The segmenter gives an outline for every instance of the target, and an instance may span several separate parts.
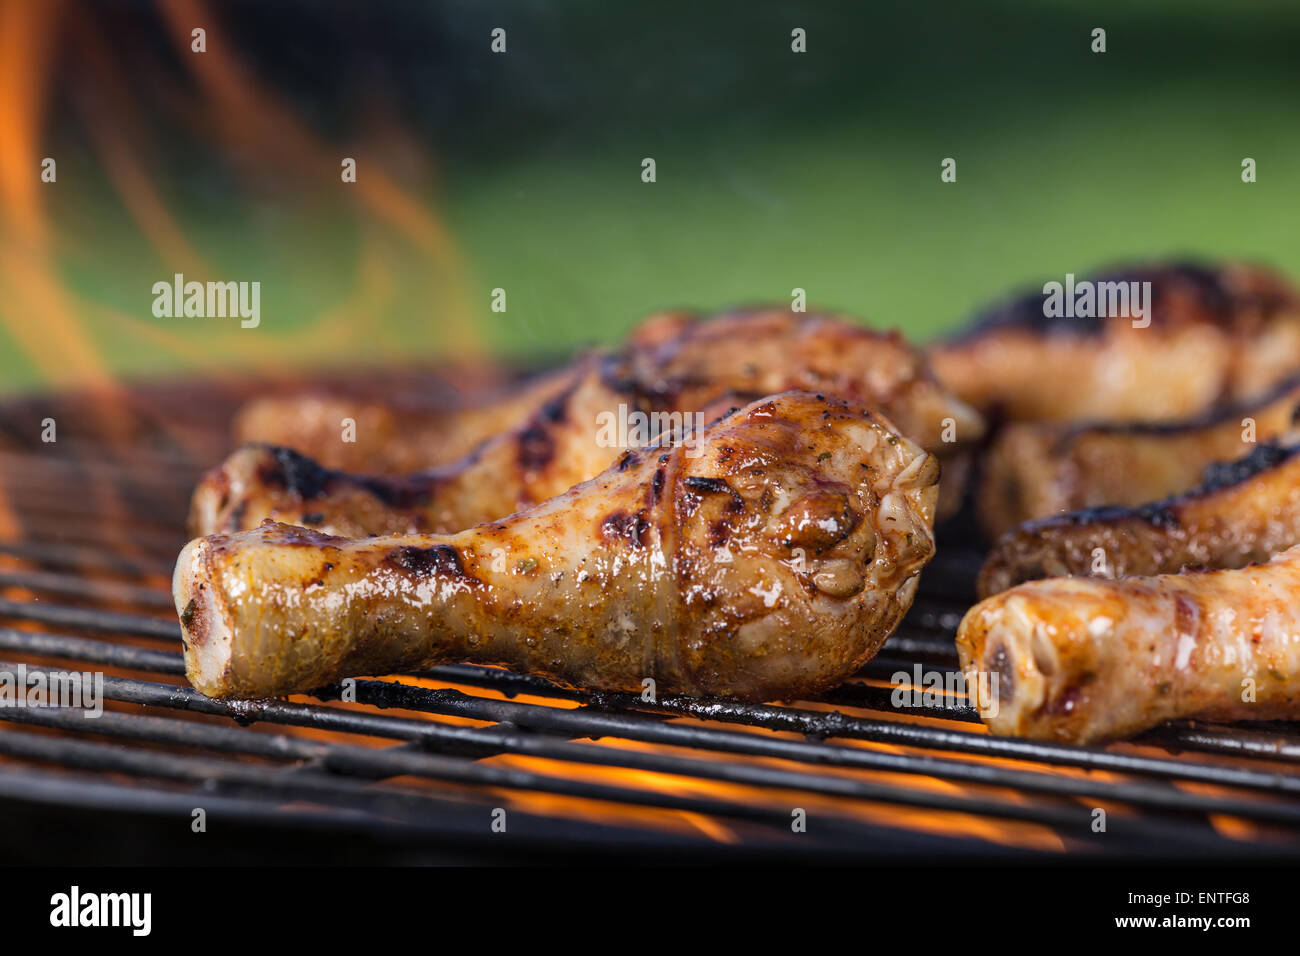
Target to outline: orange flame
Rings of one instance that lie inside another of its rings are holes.
[[[385,347],[390,358],[402,354],[405,343],[386,340],[378,326],[399,282],[389,261],[393,253],[416,256],[422,281],[431,285],[422,298],[436,306],[440,342],[453,355],[482,354],[466,290],[466,267],[448,230],[422,199],[386,171],[379,160],[368,158],[355,183],[343,184],[339,177],[341,157],[363,151],[323,143],[274,93],[262,87],[241,63],[212,12],[197,0],[159,0],[160,15],[196,82],[196,94],[169,94],[183,122],[195,135],[210,136],[227,157],[248,157],[250,173],[280,173],[286,182],[308,182],[319,192],[340,187],[355,202],[362,235],[353,290],[309,321],[285,330],[265,325],[257,333],[224,335],[215,355],[210,341],[78,296],[60,279],[59,252],[67,241],[50,218],[40,177],[46,106],[55,83],[61,39],[79,71],[72,78],[94,89],[94,101],[73,94],[74,113],[133,225],[168,271],[211,276],[213,269],[172,211],[165,185],[151,168],[150,126],[133,97],[123,60],[104,38],[94,9],[65,3],[0,3],[0,135],[7,146],[0,154],[0,322],[36,371],[53,384],[120,392],[92,330],[98,334],[151,344],[210,374],[228,370],[230,358],[259,370],[280,368],[286,358],[341,356]],[[207,31],[207,52],[190,53],[191,31],[198,24]]]

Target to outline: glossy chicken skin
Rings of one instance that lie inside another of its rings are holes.
[[[1208,465],[1243,458],[1260,443],[1285,434],[1292,426],[1300,400],[1300,380],[1292,378],[1260,402],[1227,409],[1196,420],[1162,424],[1069,426],[1053,423],[1012,423],[1001,430],[985,454],[977,495],[977,517],[985,533],[993,539],[1025,522],[1061,513],[1112,505],[1133,507],[1195,488]]]
[[[797,389],[817,391],[880,408],[907,436],[944,459],[962,454],[984,436],[983,418],[936,381],[923,354],[895,332],[880,334],[841,317],[760,308],[703,316],[685,312],[660,313],[642,322],[630,335],[617,363],[615,388],[644,395],[650,408],[664,413],[696,413],[729,394],[757,397]],[[489,438],[518,427],[585,374],[587,357],[574,368],[559,370],[495,402],[458,411],[403,411],[372,402],[361,407],[316,396],[278,399],[267,399],[249,406],[239,417],[235,436],[242,442],[266,443],[295,449],[323,466],[365,473],[401,474],[453,462]],[[943,490],[942,513],[954,511],[961,494],[955,467]],[[339,421],[351,411],[358,423],[355,443],[341,449]]]
[[[504,516],[551,497],[595,475],[616,458],[619,448],[601,440],[600,417],[638,411],[650,420],[705,421],[753,398],[794,388],[826,386],[828,393],[881,406],[891,420],[897,415],[903,432],[931,448],[947,463],[939,508],[942,517],[955,511],[960,498],[963,459],[951,456],[983,435],[981,419],[938,387],[919,354],[896,336],[870,332],[839,319],[775,311],[727,314],[704,320],[680,313],[664,314],[641,325],[622,356],[584,356],[568,383],[512,428],[487,439],[465,460],[398,478],[338,472],[288,450],[263,446],[242,448],[200,482],[192,502],[190,529],[196,535],[251,529],[267,518],[347,536],[455,531]]]
[[[239,411],[232,430],[237,443],[265,444],[292,449],[310,457],[316,464],[331,469],[387,475],[401,475],[461,460],[490,437],[517,428],[585,374],[595,356],[582,356],[571,365],[476,398],[462,406],[440,407],[418,402],[353,398],[314,391],[255,399]],[[355,422],[348,440],[344,440],[344,420]]]
[[[843,681],[876,652],[912,601],[919,571],[932,554],[937,462],[870,410],[805,393],[791,393],[756,401],[708,428],[695,458],[681,445],[631,450],[602,475],[524,513],[451,535],[401,536],[349,540],[271,522],[253,531],[199,538],[187,545],[177,563],[173,594],[183,627],[187,675],[198,690],[213,697],[257,697],[303,691],[349,675],[380,674],[456,660],[500,664],[579,687],[640,691],[650,677],[659,691],[767,699],[814,693]]]
[[[514,428],[489,439],[462,462],[405,476],[362,475],[330,470],[289,449],[260,445],[244,446],[201,480],[192,499],[190,530],[196,535],[246,530],[270,519],[349,537],[377,534],[451,532],[499,518],[550,498],[600,473],[620,456],[618,442],[607,440],[602,417],[641,411],[643,403],[638,393],[610,386],[604,361],[588,361],[583,375]],[[688,424],[684,415],[664,421]]]
[[[1028,523],[1000,538],[988,555],[976,587],[981,596],[999,593],[1025,580],[1066,575],[1118,577],[1174,573],[1187,568],[1238,568],[1267,558],[1300,542],[1300,446],[1289,442],[1260,445],[1249,457],[1208,469],[1206,483],[1185,494],[1136,508],[1105,508],[1082,511]]]
[[[1300,370],[1300,295],[1272,271],[1244,265],[1206,266],[1187,263],[1129,268],[1091,279],[1097,281],[1152,282],[1148,327],[1134,328],[1131,311],[1108,318],[1047,318],[1044,313],[1045,295],[1039,290],[991,309],[966,332],[932,347],[928,353],[939,379],[978,410],[1014,421],[1165,421],[1196,416],[1224,403],[1254,400]]]
[[[985,720],[995,734],[1084,744],[1131,735],[1170,720],[1190,718],[1218,721],[1300,719],[1300,548],[1291,548],[1266,564],[1240,569],[1115,580],[1067,578],[1031,582],[987,600],[968,611],[959,628],[957,644],[963,671],[996,675],[996,713]]]
[[[721,391],[764,396],[794,389],[815,391],[877,407],[909,438],[941,458],[982,438],[985,429],[981,416],[938,383],[921,352],[907,343],[899,333],[872,331],[839,316],[758,307],[705,317],[675,311],[650,317],[630,335],[624,357],[626,375],[662,407],[694,410]]]

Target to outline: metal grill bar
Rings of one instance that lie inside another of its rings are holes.
[[[472,761],[395,748],[384,750],[306,743],[278,736],[256,735],[233,729],[106,713],[89,723],[81,710],[25,709],[0,714],[7,718],[59,729],[274,758],[315,761],[320,769],[356,777],[417,776],[452,782],[523,790],[700,813],[767,823],[788,823],[788,810],[693,797],[671,797],[649,791],[574,782],[563,778],[488,767]],[[1087,808],[1029,806],[905,791],[838,778],[613,752],[586,745],[546,744],[545,739],[506,734],[511,751],[586,763],[856,799],[1006,817],[1087,834]],[[220,761],[147,755],[137,751],[110,751],[66,740],[52,750],[32,735],[0,734],[0,752],[79,767],[174,779],[214,781],[225,787],[268,787],[275,795],[305,799],[318,798],[322,787],[332,795],[358,796],[357,788],[319,785],[283,790],[280,775],[247,770],[247,765]],[[1209,832],[1187,832],[1162,821],[1116,817],[1110,835],[1144,841],[1176,838],[1209,849],[1223,850],[1223,839]],[[850,821],[830,819],[832,828],[851,827]],[[478,730],[459,729],[464,736],[473,737]],[[385,813],[395,809],[380,802]],[[566,758],[566,747],[576,755]]]
[[[10,628],[0,628],[0,649],[20,651],[128,669],[179,675],[185,673],[182,655],[178,653],[110,643],[54,633],[21,631]]]
[[[1300,761],[1300,737],[1294,736],[1294,728],[1270,732],[1223,726],[1188,727],[1175,725],[1151,732],[1142,739],[1170,750],[1181,750],[1240,755],[1292,762]],[[509,697],[523,693],[575,700],[585,699],[588,695],[558,687],[543,679],[498,669],[465,664],[443,666],[413,675],[498,690]],[[921,705],[906,708],[886,707],[882,689],[850,683],[822,697],[823,701],[892,712],[923,714],[944,719],[978,723],[977,712],[960,698],[939,706]],[[899,671],[910,672],[911,661],[887,658],[883,653],[867,665],[859,676],[887,676]],[[770,727],[769,729],[790,729],[815,739],[833,736],[829,728],[801,722],[797,728]],[[1065,747],[1060,762],[1079,763],[1078,753],[1095,754],[1095,750]],[[798,712],[788,708],[780,708],[783,719]],[[1089,769],[1124,769],[1101,763]],[[754,721],[743,716],[737,722],[751,725]],[[988,746],[996,747],[996,738],[990,738]],[[870,665],[877,662],[882,665],[878,671]],[[1146,773],[1148,767],[1133,768]],[[638,700],[637,707],[649,707]],[[893,649],[894,642],[892,638],[887,648]],[[658,707],[669,705],[661,699]]]
[[[375,778],[409,775],[460,783],[541,792],[786,824],[790,820],[789,809],[761,808],[696,797],[680,798],[624,787],[613,787],[487,766],[472,760],[396,748],[381,750],[337,745],[295,747],[286,743],[289,753],[275,754],[263,744],[244,745],[240,742],[263,736],[197,724],[180,734],[154,724],[146,728],[157,737],[147,735],[134,718],[107,713],[89,722],[80,711],[30,710],[15,711],[21,721],[69,730],[269,756],[316,761],[325,769],[352,776]],[[747,785],[958,811],[982,813],[1083,830],[1086,814],[1083,809],[1032,808],[990,800],[973,800],[938,794],[923,794],[846,779],[681,758],[655,757],[508,733],[492,739],[513,753]],[[152,776],[170,776],[169,756],[143,761],[137,751],[122,751],[124,758],[105,757],[101,748],[79,745],[54,758],[63,762]],[[0,734],[0,751],[40,758],[39,738]],[[193,764],[194,771],[222,781],[248,782],[239,771],[245,764],[222,765],[219,773],[212,760]],[[478,746],[478,729],[457,728],[455,734],[468,746]],[[426,743],[443,735],[427,735]],[[163,726],[179,722],[161,720]]]
[[[446,847],[482,845],[483,815],[482,806],[430,801],[430,812],[401,819],[338,804],[296,805],[291,813],[278,813],[273,820],[279,829],[305,831],[334,843],[351,828],[371,839],[385,840],[403,849],[396,859],[410,861],[414,836],[434,840],[438,859],[447,859]],[[0,773],[0,800],[39,801],[67,813],[72,810],[138,814],[151,812],[187,819],[196,805],[193,792],[168,790],[141,783],[128,789],[97,776],[69,771],[57,774],[11,770]],[[609,822],[540,815],[517,809],[511,811],[511,844],[538,851],[561,852],[584,846],[588,852],[616,854],[652,850],[660,853],[699,852],[703,846],[716,853],[717,844],[701,836],[663,831],[655,833]],[[758,840],[767,835],[769,846],[778,845],[783,859],[851,855],[854,851],[841,839],[786,840],[778,844],[766,832],[733,823],[736,833]],[[267,800],[205,793],[201,804],[210,814],[230,823],[267,823]],[[879,847],[888,850],[888,830],[867,827]],[[460,862],[466,859],[463,852],[449,857]]]
[[[374,681],[357,682],[357,701],[495,721],[500,724],[579,736],[616,736],[647,742],[867,770],[899,772],[1066,797],[1089,797],[1177,812],[1215,812],[1291,824],[1300,823],[1300,806],[1221,798],[1207,802],[1203,797],[1150,784],[1101,782],[920,756],[893,754],[688,727],[623,715],[478,699],[449,690],[434,690]],[[1069,819],[1078,827],[1087,815],[1083,807],[1071,815],[990,801],[947,799],[820,776],[678,758],[635,755],[507,732],[492,739],[492,752],[502,752],[744,784],[950,810],[964,810],[1061,826]],[[109,699],[361,734],[420,741],[443,748],[483,751],[477,729],[445,726],[422,721],[285,703],[267,703],[251,707],[214,702],[188,689],[107,676],[104,688]],[[6,647],[72,656],[105,645],[84,639],[2,630],[0,639]],[[1300,787],[1295,778],[1210,767],[1216,783],[1293,792]],[[153,663],[173,674],[181,670],[180,654],[117,646],[110,655],[114,664],[144,668]],[[1164,772],[1187,779],[1194,766],[1165,760]],[[39,721],[42,711],[16,710],[14,719]],[[385,765],[395,772],[413,772],[374,762],[369,771],[382,777]],[[448,677],[464,676],[477,669],[461,664]],[[341,767],[326,757],[326,766]]]
[[[93,608],[83,608],[57,605],[22,603],[0,598],[0,617],[20,619],[99,632],[126,634],[170,640],[179,643],[181,635],[178,621],[109,611]]]
[[[368,778],[407,775],[483,787],[522,790],[782,825],[788,824],[789,812],[767,806],[736,803],[704,797],[685,798],[648,790],[603,785],[491,766],[467,759],[394,750],[378,751],[334,745],[319,757],[335,775],[290,775],[241,762],[158,753],[148,750],[111,748],[68,738],[12,732],[0,734],[0,753],[79,768],[245,790],[251,789],[283,799],[342,800],[357,806],[404,817],[427,814],[432,797],[414,792],[374,789],[339,774]],[[13,710],[36,724],[50,720],[57,710]],[[93,722],[108,721],[102,731],[109,734],[122,723],[107,713]],[[845,825],[832,820],[830,826]]]
[[[149,608],[172,609],[171,595],[156,590],[113,581],[103,581],[52,573],[32,572],[16,573],[0,572],[0,588],[14,587],[39,592],[126,604]]]
[[[1139,848],[1221,855],[1257,851],[1259,844],[1209,825],[1213,814],[1254,822],[1300,856],[1300,776],[1287,771],[1300,760],[1300,735],[1294,725],[1164,727],[1128,744],[1090,748],[989,736],[964,697],[942,694],[899,706],[895,685],[909,685],[913,666],[943,673],[958,667],[952,633],[968,605],[979,554],[959,548],[943,548],[922,577],[917,603],[899,632],[856,678],[818,700],[784,705],[574,691],[528,676],[468,663],[431,668],[410,678],[348,682],[356,704],[337,705],[342,686],[317,689],[316,701],[218,702],[180,685],[139,678],[183,675],[178,629],[166,587],[195,468],[193,448],[220,449],[231,394],[223,407],[146,450],[75,438],[38,454],[0,449],[4,491],[26,503],[23,540],[0,542],[0,619],[27,625],[0,628],[0,650],[22,658],[29,673],[53,674],[53,659],[132,673],[103,675],[109,709],[93,720],[72,709],[0,706],[1,797],[21,778],[41,792],[64,794],[71,779],[108,804],[124,790],[161,805],[180,797],[288,820],[287,803],[302,805],[301,819],[350,819],[438,831],[432,820],[481,820],[486,802],[530,794],[728,821],[735,832],[790,847],[790,807],[817,800],[821,847],[841,851],[899,809],[1049,828],[1065,845],[1088,852]],[[534,817],[557,832],[615,832],[617,825],[565,821],[560,812]],[[1110,840],[1096,838],[1088,824],[1094,805],[1108,808]],[[59,482],[86,482],[96,491],[93,502],[60,492]],[[43,776],[22,772],[15,760],[60,768]],[[114,792],[102,774],[128,779]]]
[[[153,575],[165,576],[171,573],[172,565],[160,558],[150,559],[124,555],[79,543],[56,543],[48,540],[38,541],[0,541],[0,555],[22,559],[47,566],[64,568],[69,567],[84,571],[105,571],[137,576]]]
[[[1300,777],[1097,749],[1022,740],[810,710],[685,697],[661,697],[652,705],[633,695],[596,694],[585,695],[557,688],[543,680],[472,665],[454,665],[423,672],[430,678],[461,684],[479,684],[499,690],[590,701],[592,707],[579,711],[471,697],[452,690],[429,690],[393,682],[356,681],[357,702],[512,724],[580,736],[622,736],[649,742],[699,746],[712,739],[715,749],[726,749],[726,742],[760,756],[784,756],[779,742],[742,733],[709,738],[704,730],[650,722],[633,715],[684,716],[797,733],[816,740],[838,737],[940,750],[1014,758],[1027,761],[1289,793],[1300,792]],[[83,659],[134,669],[176,674],[183,673],[181,654],[0,628],[0,649],[38,651],[75,659],[84,653],[99,655]],[[1296,759],[1300,752],[1297,741],[1255,733],[1253,737],[1235,741],[1242,750],[1250,738],[1254,753],[1281,759]],[[1203,737],[1213,746],[1219,739],[1208,730],[1189,730],[1178,741],[1189,748]],[[830,760],[835,751],[813,744],[805,759]],[[145,636],[164,622],[137,617]],[[190,691],[196,699],[213,705],[216,713],[231,713],[230,705],[216,704]],[[317,691],[325,699],[340,695],[338,686]],[[41,608],[42,619],[60,616],[50,607]],[[232,711],[244,716],[249,708],[236,706]],[[670,735],[690,730],[686,736],[669,740]],[[257,714],[269,712],[260,705]]]

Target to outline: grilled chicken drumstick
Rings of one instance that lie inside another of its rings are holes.
[[[504,516],[547,499],[599,473],[618,456],[620,448],[602,439],[601,418],[639,413],[650,421],[700,415],[706,420],[752,398],[795,388],[826,388],[829,393],[874,405],[877,401],[906,434],[943,457],[968,446],[982,435],[982,420],[936,385],[917,353],[896,336],[871,332],[838,319],[772,311],[738,313],[701,320],[678,313],[665,314],[640,326],[624,356],[589,355],[577,362],[561,388],[513,427],[487,439],[464,460],[403,477],[337,472],[286,448],[258,446],[242,448],[204,478],[193,495],[190,530],[197,535],[250,529],[268,518],[341,535],[450,532]],[[949,456],[941,490],[940,517],[955,511],[961,495],[961,461]]]
[[[1277,555],[1267,564],[1240,569],[1108,581],[1070,578],[1031,582],[987,600],[968,611],[959,628],[957,644],[963,671],[996,675],[994,709],[982,701],[993,733],[1083,744],[1130,735],[1169,720],[1188,718],[1222,721],[1300,719],[1300,546]]]
[[[704,317],[678,311],[649,317],[630,335],[624,359],[627,376],[656,401],[657,407],[694,411],[722,392],[765,395],[791,390],[808,390],[878,407],[908,438],[942,458],[982,438],[984,430],[982,418],[938,382],[921,352],[908,344],[898,332],[875,332],[838,316],[773,309],[748,309]]]
[[[242,447],[202,479],[193,496],[189,529],[195,536],[251,529],[268,519],[349,537],[377,534],[452,532],[499,518],[551,498],[601,472],[622,453],[616,441],[602,440],[602,415],[616,415],[621,407],[631,415],[643,410],[644,400],[637,392],[610,385],[608,359],[594,356],[585,360],[584,374],[518,426],[488,440],[462,462],[405,476],[359,475],[330,470],[287,448],[259,445]],[[714,417],[744,403],[728,396],[709,410]],[[647,418],[646,422],[663,420],[675,428],[687,424],[685,417]]]
[[[1031,522],[1003,536],[991,550],[978,578],[977,591],[982,596],[993,595],[1026,580],[1065,575],[1117,577],[1174,573],[1187,568],[1237,568],[1266,559],[1300,542],[1300,444],[1288,437],[1288,441],[1259,445],[1249,457],[1207,469],[1204,484],[1185,494],[1135,508],[1098,508]]]
[[[650,677],[660,691],[759,699],[785,698],[830,688],[860,667],[892,632],[914,596],[918,572],[930,557],[938,464],[878,415],[854,405],[805,393],[789,393],[756,401],[708,428],[695,458],[681,444],[630,451],[602,475],[528,511],[455,534],[346,539],[274,523],[246,532],[195,539],[180,554],[173,591],[183,627],[187,673],[195,688],[212,697],[257,697],[303,691],[349,675],[386,673],[457,660],[500,664],[580,687],[639,691]]]
[[[1044,308],[1049,295],[1038,291],[992,309],[963,334],[933,347],[928,354],[941,381],[982,412],[996,412],[1013,421],[1160,421],[1192,417],[1227,402],[1253,400],[1300,370],[1300,294],[1269,270],[1239,265],[1211,268],[1190,264],[1131,268],[1091,279],[1100,294],[1103,283],[1124,283],[1114,316],[1084,318],[1048,317]],[[1132,283],[1150,282],[1151,299],[1142,318],[1133,315]],[[1108,285],[1104,289],[1108,306],[1121,287]],[[1133,317],[1150,325],[1134,328]]]
[[[236,417],[233,432],[238,443],[258,443],[294,449],[310,456],[316,463],[326,468],[391,475],[400,475],[456,461],[469,454],[486,439],[519,426],[584,375],[591,359],[583,356],[570,365],[499,391],[462,407],[438,407],[420,403],[353,398],[314,391],[255,399],[243,407]],[[343,441],[344,421],[355,422],[350,441]]]
[[[1292,378],[1258,403],[1222,410],[1197,420],[1172,423],[1074,425],[1040,422],[1011,423],[1002,429],[982,457],[982,473],[977,492],[977,518],[984,532],[993,539],[1027,521],[1062,513],[1110,505],[1133,507],[1195,488],[1208,466],[1245,457],[1256,445],[1288,432],[1300,406],[1300,379]]]
[[[759,308],[704,316],[683,312],[666,312],[648,318],[632,332],[610,381],[614,388],[643,395],[654,410],[667,413],[697,413],[727,394],[762,396],[790,390],[811,390],[880,408],[907,436],[943,459],[959,457],[983,437],[984,420],[937,381],[923,355],[895,332],[876,333],[842,317]],[[235,430],[239,442],[266,443],[295,449],[325,467],[374,474],[403,474],[453,462],[487,439],[519,427],[586,374],[586,358],[485,405],[452,412],[390,409],[381,404],[329,400],[315,395],[260,400],[242,411]],[[960,497],[956,466],[944,486],[945,513],[954,509]],[[339,421],[349,416],[358,421],[354,443],[342,443]]]

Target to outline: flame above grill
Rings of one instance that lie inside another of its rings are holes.
[[[424,354],[483,358],[470,297],[468,268],[453,238],[432,206],[429,178],[438,165],[380,101],[366,104],[360,133],[352,142],[330,142],[296,115],[292,106],[251,72],[230,44],[219,12],[195,0],[159,0],[152,23],[174,43],[170,58],[112,20],[105,10],[70,2],[0,5],[0,247],[0,325],[37,375],[53,385],[94,389],[106,397],[97,414],[105,433],[125,426],[112,416],[126,403],[109,345],[126,340],[166,364],[221,378],[235,370],[279,374],[289,366],[367,357],[372,362],[397,360],[414,346]],[[270,196],[290,224],[279,231],[308,246],[295,268],[312,272],[311,238],[332,231],[356,237],[352,264],[340,295],[313,315],[280,315],[256,331],[161,321],[151,314],[150,286],[179,272],[200,281],[292,281],[284,276],[226,274],[249,263],[234,264],[183,207],[159,157],[179,145],[217,173],[243,181],[229,222],[257,215]],[[117,282],[132,282],[127,308],[65,280],[70,270],[120,271],[118,249],[138,245],[147,252]],[[435,334],[417,343],[395,337],[389,317],[418,302]],[[359,160],[356,182],[342,183],[339,167],[344,156]],[[206,52],[193,53],[191,32],[199,24],[206,32]],[[51,184],[41,178],[45,158],[54,158],[59,178]],[[145,89],[161,107],[147,115],[142,105]],[[107,209],[103,224],[89,210]],[[102,173],[109,193],[98,192]]]

